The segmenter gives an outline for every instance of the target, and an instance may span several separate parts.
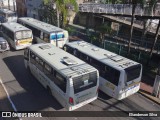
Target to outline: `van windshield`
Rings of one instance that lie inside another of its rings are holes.
[[[74,92],[75,94],[83,91],[96,86],[97,84],[97,72],[96,71],[91,73],[90,73],[80,76],[73,78],[73,82]]]

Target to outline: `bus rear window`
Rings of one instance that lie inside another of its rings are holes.
[[[75,94],[83,91],[93,87],[97,85],[97,72],[92,72],[94,73],[91,73],[81,76],[73,78],[73,84],[74,92]]]
[[[140,75],[141,69],[141,65],[139,64],[134,66],[133,66],[125,69],[126,74],[127,78],[127,82],[131,81],[139,77]]]
[[[25,31],[20,31],[16,32],[16,36],[15,34],[17,40],[25,39],[33,37],[32,36],[32,31],[28,30],[23,30]]]

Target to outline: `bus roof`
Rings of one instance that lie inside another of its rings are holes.
[[[3,26],[12,31],[13,32],[15,32],[23,30],[30,30],[30,29],[20,24],[13,22],[5,22],[7,23],[2,23],[2,27]]]
[[[38,44],[32,45],[28,47],[31,51],[38,55],[39,57],[45,61],[51,66],[65,76],[69,77],[73,77],[78,76],[85,73],[96,71],[96,69],[90,65],[86,63],[72,55],[53,45],[49,43],[42,43]]]
[[[7,9],[0,9],[0,13],[10,14],[15,13],[14,11]]]
[[[57,27],[44,22],[38,20],[33,18],[27,17],[20,17],[22,18],[17,19],[31,26],[46,32],[48,33],[57,32],[57,31],[60,32],[65,31],[62,29]]]
[[[73,48],[77,49],[83,53],[87,55],[92,57],[93,58],[102,62],[103,63],[116,69],[121,70],[134,65],[138,64],[140,64],[136,62],[121,56],[106,50],[98,47],[92,44],[88,43],[84,41],[76,41],[67,43],[66,44]]]

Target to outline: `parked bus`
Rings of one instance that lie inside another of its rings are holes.
[[[0,19],[1,23],[8,22],[17,22],[17,16],[16,12],[13,11],[8,9],[0,9]]]
[[[19,18],[18,21],[21,24],[31,29],[33,32],[35,43],[41,43],[45,42],[50,43],[58,47],[62,48],[65,43],[67,43],[69,38],[68,31],[65,30],[54,26],[49,24],[32,18],[26,17],[21,17],[23,18]]]
[[[99,70],[100,78],[100,82],[99,89],[110,96],[119,100],[123,99],[135,93],[139,90],[142,73],[142,65],[138,63],[121,56],[103,49],[102,49],[91,44],[83,41],[77,41],[68,43],[64,46],[64,50],[65,50],[70,53],[81,59],[90,64]]]
[[[15,50],[23,49],[32,44],[32,38],[33,40],[32,32],[31,30],[25,27],[20,24],[13,22],[9,22],[5,23],[2,23],[2,34],[3,36]]]
[[[49,93],[55,97],[60,104],[68,110],[70,111],[74,110],[91,102],[97,99],[98,93],[99,79],[99,75],[98,70],[86,63],[70,54],[55,46],[49,43],[41,43],[33,45],[32,45],[25,49],[24,56],[24,60],[25,66],[38,80],[48,91]]]

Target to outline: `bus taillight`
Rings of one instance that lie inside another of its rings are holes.
[[[71,96],[69,99],[69,104],[73,105],[74,103],[73,98]]]
[[[19,41],[16,41],[16,45],[19,45]]]

